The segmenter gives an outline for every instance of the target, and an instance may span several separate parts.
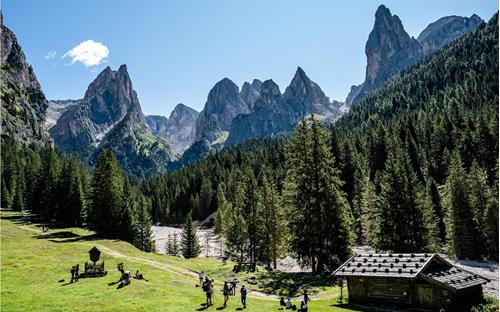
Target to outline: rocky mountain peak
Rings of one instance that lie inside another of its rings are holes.
[[[421,49],[417,40],[409,36],[402,25],[401,21],[397,15],[392,15],[389,9],[382,5],[378,9],[375,15],[375,22],[366,44],[365,51],[368,62],[366,72],[366,84],[377,87],[390,76],[419,59],[421,55]]]
[[[195,141],[207,140],[212,142],[218,139],[223,131],[228,131],[232,120],[236,116],[243,113],[249,113],[251,110],[251,106],[240,96],[239,88],[234,82],[227,78],[225,78],[216,83],[210,91],[205,105],[196,122]]]
[[[262,84],[262,83],[263,82],[258,79],[254,79],[252,82],[252,87],[260,93]]]
[[[376,11],[374,26],[369,36],[365,49],[367,61],[365,80],[361,85],[352,86],[345,102],[348,107],[358,101],[368,93],[377,88],[395,74],[417,62],[425,56],[437,50],[446,44],[475,29],[483,21],[475,14],[469,18],[456,16],[444,17],[431,24],[418,36],[418,40],[407,34],[398,16],[392,15],[389,9],[382,4]]]
[[[244,83],[241,89],[240,95],[243,99],[248,105],[251,109],[253,107],[255,102],[260,95],[261,84],[256,83],[256,79],[251,85],[249,82],[244,82]],[[257,90],[254,86],[255,84],[258,88]]]
[[[417,38],[418,42],[421,44],[424,54],[428,54],[440,48],[461,36],[476,29],[483,21],[480,17],[474,14],[471,17],[449,16],[444,17],[428,25]]]
[[[32,68],[27,62],[24,54],[15,34],[7,27],[3,23],[3,17],[0,18],[1,32],[0,52],[1,66],[0,80],[1,96],[1,113],[2,117],[0,121],[2,132],[11,135],[14,139],[30,143],[41,143],[45,136],[42,126],[47,111],[48,103]]]

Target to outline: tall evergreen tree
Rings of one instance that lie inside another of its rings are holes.
[[[407,154],[403,149],[393,147],[390,151],[387,159],[386,168],[383,173],[380,185],[381,190],[378,210],[380,211],[380,230],[376,245],[378,249],[402,252],[431,251],[435,250],[436,221],[433,215],[432,204],[424,194],[425,190],[417,178]],[[426,217],[430,214],[430,218]]]
[[[119,164],[115,155],[111,150],[104,150],[99,156],[96,167],[93,174],[92,181],[92,192],[90,196],[91,205],[89,211],[88,220],[90,227],[105,237],[120,237],[124,234],[122,229],[117,234],[117,230],[121,225],[129,203],[125,203],[124,198],[124,179],[120,169]]]
[[[270,180],[264,175],[262,190],[263,227],[262,232],[263,236],[262,245],[262,252],[261,259],[269,264],[272,262],[275,270],[277,267],[277,259],[284,255],[286,243],[287,243],[287,222],[285,214],[278,191],[274,182]]]
[[[184,224],[181,242],[181,252],[183,257],[187,259],[196,257],[200,254],[201,250],[198,239],[196,233],[196,228],[192,220],[191,214],[187,214],[186,220]]]
[[[377,203],[378,197],[375,190],[375,186],[373,184],[369,179],[369,176],[365,175],[362,179],[362,185],[360,197],[361,207],[361,213],[362,243],[371,246],[375,246],[377,237],[379,236],[380,212]]]
[[[325,130],[317,119],[312,116],[307,119],[303,119],[297,127],[287,147],[287,169],[285,202],[294,218],[289,222],[292,235],[291,244],[292,249],[302,263],[310,265],[314,273],[321,273],[326,270],[333,269],[348,258],[353,237],[351,230],[352,214],[344,193],[341,189],[342,184],[338,171],[333,164],[333,158],[328,147],[328,138]]]
[[[136,216],[135,221],[135,230],[134,245],[138,248],[143,251],[150,252],[153,250],[153,244],[151,224],[151,219],[149,211],[150,204],[148,200],[145,196],[141,196],[137,207],[135,212]]]
[[[474,213],[473,209],[470,205],[469,196],[470,186],[468,183],[466,171],[464,169],[458,152],[453,152],[448,171],[448,175],[446,181],[446,192],[444,205],[447,211],[447,238],[450,253],[460,258],[476,259],[480,254],[480,237],[474,221]]]

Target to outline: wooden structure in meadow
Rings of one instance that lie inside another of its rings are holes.
[[[92,262],[85,262],[84,273],[81,274],[80,277],[101,277],[106,275],[107,273],[104,268],[104,261],[100,262],[102,263],[96,263],[99,261],[101,252],[98,248],[94,246],[93,248],[89,250],[89,257],[91,261]]]
[[[349,304],[396,309],[408,311],[439,311],[443,309],[447,311],[470,311],[471,306],[481,301],[483,297],[481,286],[489,281],[485,278],[454,266],[437,254],[422,254],[358,254],[352,257],[342,265],[334,272],[334,276],[346,279],[349,299]]]

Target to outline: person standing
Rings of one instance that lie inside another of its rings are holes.
[[[229,298],[229,285],[227,281],[225,281],[224,284],[223,288],[224,302],[224,307],[228,306],[227,305],[227,302]]]
[[[311,300],[310,299],[307,293],[307,289],[304,289],[304,293],[303,297],[304,299],[303,301],[307,307],[307,303]]]
[[[206,296],[206,306],[208,307],[212,305],[212,284],[210,280],[206,276],[205,280],[202,285],[202,290],[205,292]]]
[[[202,271],[198,273],[199,277],[199,283],[200,287],[202,286],[204,278],[204,272]]]
[[[75,275],[76,267],[74,266],[73,265],[70,271],[71,273],[71,279],[70,283],[73,283],[75,279]]]
[[[246,309],[246,305],[247,289],[245,288],[245,284],[244,286],[243,284],[240,290],[241,296],[241,303],[243,304],[243,308]]]
[[[79,265],[78,263],[75,267],[75,281],[77,282],[79,279]]]

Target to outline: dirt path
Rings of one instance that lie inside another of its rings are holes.
[[[98,247],[102,251],[116,258],[122,258],[131,261],[148,264],[153,267],[181,276],[185,278],[193,279],[198,280],[198,274],[190,270],[174,267],[170,265],[153,260],[145,258],[132,256],[127,256],[104,245],[97,244],[83,243],[90,246],[94,246]],[[249,290],[249,297],[252,297],[267,300],[279,300],[281,296],[266,293],[254,290]],[[310,295],[311,299],[320,299],[322,300],[335,298],[338,296],[335,294],[321,294],[317,295]],[[297,296],[298,299],[301,296]]]
[[[172,266],[168,264],[145,258],[125,255],[115,250],[103,245],[94,243],[79,242],[79,244],[83,244],[91,247],[95,246],[107,254],[115,258],[127,259],[127,261],[131,261],[149,265],[153,267],[176,275],[182,278],[191,280],[192,279],[197,280],[198,276],[197,272]],[[279,301],[280,296],[250,289],[249,292],[249,297],[257,298],[262,300]],[[316,295],[310,295],[310,298],[314,300],[322,300],[333,299],[337,297],[337,294],[328,294],[320,293]],[[42,232],[41,229],[35,228],[27,224],[18,225],[19,227],[34,233],[41,234],[48,234]],[[294,298],[297,299],[302,296],[298,296]]]

